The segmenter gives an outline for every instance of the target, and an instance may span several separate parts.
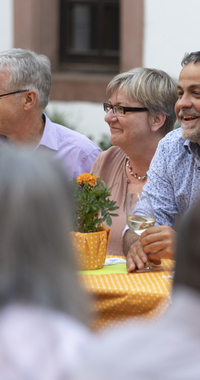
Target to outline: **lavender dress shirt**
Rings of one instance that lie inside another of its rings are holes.
[[[60,160],[64,166],[67,171],[70,180],[76,177],[85,172],[89,173],[96,158],[102,150],[95,144],[85,136],[77,132],[55,123],[51,122],[49,118],[45,114],[45,127],[42,138],[39,143],[37,148],[43,146],[47,148],[52,151],[56,158]]]
[[[52,152],[56,159],[60,160],[66,171],[68,175],[69,181],[76,177],[85,172],[89,173],[97,156],[98,156],[101,151],[101,149],[95,144],[85,136],[77,132],[67,128],[61,125],[53,123],[44,113],[45,119],[45,126],[43,134],[41,139],[36,149],[46,149]],[[5,136],[0,136],[0,145],[5,144],[6,140]]]

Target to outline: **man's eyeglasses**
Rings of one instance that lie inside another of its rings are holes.
[[[114,106],[108,103],[103,103],[103,107],[105,112],[107,113],[112,109],[114,114],[118,116],[122,116],[125,115],[126,112],[142,112],[147,111],[149,110],[145,107],[130,107],[118,106]]]
[[[4,94],[1,94],[0,97],[8,96],[9,95],[13,94],[20,93],[24,92],[29,91],[28,89],[26,90],[20,90],[8,93]]]

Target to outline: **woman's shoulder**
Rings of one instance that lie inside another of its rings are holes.
[[[118,172],[122,172],[122,167],[125,167],[126,155],[119,147],[113,146],[108,149],[108,150],[101,152],[95,161],[91,170],[91,173],[93,173],[93,175],[97,175],[99,176],[103,179],[108,181],[112,177]]]
[[[108,149],[107,150],[100,153],[96,160],[101,160],[101,162],[106,161],[113,159],[125,160],[126,159],[126,155],[120,148],[116,146],[113,146]]]

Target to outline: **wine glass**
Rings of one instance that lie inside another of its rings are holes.
[[[126,213],[127,223],[130,229],[134,231],[136,234],[140,235],[148,228],[153,226],[155,222],[155,218],[154,211],[150,199],[148,195],[145,191],[139,191],[137,192],[127,193],[126,200]],[[158,265],[153,264],[149,259],[145,264],[145,267],[142,269],[136,269],[137,272],[143,272],[150,271],[161,270],[160,264]],[[142,204],[137,201],[141,200]]]

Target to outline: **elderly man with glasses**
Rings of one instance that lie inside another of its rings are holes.
[[[63,126],[51,122],[43,112],[48,103],[51,87],[51,71],[49,59],[43,55],[37,55],[34,51],[19,49],[11,49],[10,51],[0,52],[0,146],[8,142],[16,144],[22,144],[31,145],[33,150],[40,149],[50,150],[54,156],[62,162],[65,167],[70,179],[90,170],[101,149],[86,137]]]

